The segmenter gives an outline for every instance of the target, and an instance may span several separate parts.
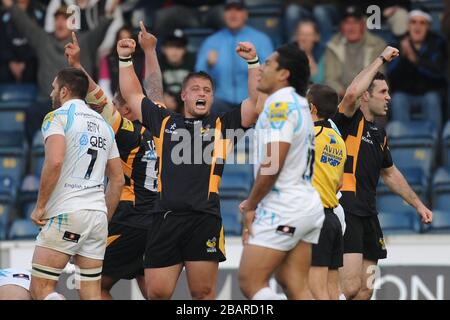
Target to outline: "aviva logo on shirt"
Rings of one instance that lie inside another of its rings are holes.
[[[330,142],[329,144],[325,144],[322,153],[320,161],[322,163],[327,163],[332,166],[334,167],[338,166],[341,162],[343,158],[343,151],[340,147],[332,146],[337,144],[337,138],[332,134],[328,134],[329,139],[330,137]]]
[[[274,102],[269,105],[269,113],[268,117],[270,122],[284,121],[288,119],[287,118],[289,110],[288,103],[286,102]]]

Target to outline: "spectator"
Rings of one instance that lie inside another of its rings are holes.
[[[450,0],[444,0],[444,4],[445,6],[442,20],[441,25],[441,29],[442,31],[445,35],[447,39],[447,53],[450,51],[448,51],[450,44]],[[447,102],[446,119],[450,119],[450,85],[449,85],[447,93]],[[450,79],[450,64],[449,59],[448,61],[449,56],[447,56],[447,79]]]
[[[289,0],[285,12],[285,25],[286,35],[289,39],[295,33],[298,23],[304,20],[314,20],[319,27],[323,41],[327,42],[334,32],[334,26],[338,24],[340,19],[340,16],[338,8],[338,1],[334,0]]]
[[[357,6],[350,6],[345,9],[340,27],[340,33],[336,34],[327,44],[325,60],[326,75],[325,82],[334,89],[343,97],[345,90],[360,71],[370,64],[386,46],[385,42],[380,38],[367,31],[363,12],[361,8]]]
[[[328,41],[332,34],[336,25],[342,20],[341,10],[351,6],[360,6],[366,14],[367,8],[375,3],[373,0],[344,0],[340,1],[326,0],[320,0],[316,1],[308,0],[290,0],[287,6],[285,16],[287,36],[290,37],[294,33],[296,25],[300,21],[313,19],[318,24],[321,35],[322,41]],[[382,15],[382,21],[387,23],[392,34],[398,37],[402,36],[407,32],[408,18],[408,11],[410,7],[410,0],[386,0],[375,4],[381,9]]]
[[[190,72],[194,70],[195,64],[195,56],[187,51],[187,46],[188,42],[182,31],[180,29],[176,29],[171,35],[164,38],[162,49],[162,53],[159,59],[163,79],[164,91],[168,91],[176,95],[180,95],[183,80]]]
[[[110,53],[102,58],[100,62],[99,84],[106,96],[112,100],[113,94],[117,91],[118,87],[118,83],[119,67],[117,51],[114,46]],[[140,47],[141,46],[137,46],[135,54],[133,58],[133,65],[141,83],[144,78],[144,55]],[[115,38],[115,43],[122,39],[133,38],[133,32],[131,28],[127,26],[122,26],[118,31]]]
[[[10,10],[12,20],[18,29],[28,41],[30,46],[35,50],[38,57],[38,85],[41,96],[49,97],[52,82],[57,72],[67,66],[67,62],[64,53],[64,47],[69,41],[71,33],[67,26],[67,8],[63,5],[55,14],[55,32],[52,34],[48,34],[31,19],[16,5],[12,6],[12,0],[4,0],[4,3],[11,3]],[[111,22],[111,18],[106,18],[94,29],[79,35],[80,48],[87,48],[81,52],[81,60],[88,73],[93,73],[95,66],[97,48],[103,40],[105,33]]]
[[[124,23],[120,6],[116,11],[115,9],[118,5],[119,0],[51,0],[48,5],[45,20],[45,31],[51,33],[55,31],[55,14],[62,5],[68,6],[71,15],[73,10],[72,6],[78,6],[80,11],[78,26],[76,21],[74,27],[80,31],[87,31],[95,29],[104,18],[108,11],[115,12],[113,21],[110,26],[102,43],[99,48],[100,55],[104,55],[105,53],[110,51],[115,44],[114,39],[117,32]]]
[[[0,83],[35,83],[37,71],[37,60],[35,51],[29,45],[27,40],[17,29],[12,21],[10,12],[6,11],[0,15],[0,42],[2,45],[2,50],[0,50]],[[29,18],[35,21],[38,25],[43,26],[45,10],[39,3],[33,3],[29,0],[18,0],[17,4],[21,9],[25,11]]]
[[[68,16],[66,7],[61,7],[55,14],[55,32],[52,34],[48,34],[40,27],[22,10],[10,0],[3,0],[4,6],[10,10],[12,20],[18,31],[22,33],[36,53],[38,60],[38,86],[41,103],[32,107],[27,110],[26,123],[27,138],[31,143],[35,131],[39,129],[46,113],[50,111],[49,96],[52,90],[52,83],[57,73],[62,69],[68,66],[67,61],[64,55],[64,47],[70,40],[71,32],[68,28],[67,23]],[[80,47],[85,48],[81,53],[81,60],[83,65],[87,72],[92,74],[95,68],[96,55],[98,47],[102,41],[107,29],[113,19],[105,17],[95,29],[82,33],[78,36]]]
[[[272,43],[268,36],[251,27],[245,25],[248,18],[248,12],[243,1],[235,0],[228,0],[225,7],[224,16],[226,27],[207,38],[202,45],[197,56],[196,71],[206,71],[211,75],[215,82],[215,101],[213,107],[214,111],[219,112],[225,112],[239,106],[242,101],[248,96],[247,86],[243,85],[247,80],[247,64],[235,52],[236,45],[240,42],[245,41],[250,41],[255,45],[260,61],[264,61],[272,53],[273,49]]]
[[[224,0],[172,0],[173,6],[160,9],[156,12],[154,28],[156,34],[159,35],[167,33],[179,28],[194,28],[205,27],[219,29],[224,26],[223,19],[223,6]]]
[[[311,20],[306,20],[299,23],[296,34],[295,39],[300,49],[304,51],[308,57],[311,74],[310,80],[316,84],[320,84],[324,82],[325,78],[325,67],[324,58],[325,46],[320,43],[320,34],[317,25]]]
[[[393,120],[409,121],[411,117],[411,108],[415,105],[420,107],[423,117],[433,122],[438,130],[441,126],[442,119],[441,106],[442,101],[440,91],[446,89],[446,69],[445,65],[447,57],[445,40],[435,33],[430,30],[431,16],[423,9],[418,9],[410,12],[409,17],[409,28],[408,33],[401,41],[399,45],[400,51],[400,59],[398,59],[391,64],[389,70],[389,76],[393,93],[392,98],[392,105],[391,112]]]

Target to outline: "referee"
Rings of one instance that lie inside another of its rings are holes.
[[[333,210],[338,207],[339,201],[336,195],[341,185],[344,166],[347,156],[346,145],[340,134],[333,129],[329,120],[336,114],[339,99],[336,91],[327,85],[314,84],[308,90],[307,97],[315,127],[315,155],[313,185],[319,193],[324,207],[325,217],[318,243],[312,246],[312,255],[311,268],[309,274],[309,288],[314,298],[318,300],[337,300],[339,296],[339,278],[338,269],[343,266],[343,242],[342,227],[338,217]]]

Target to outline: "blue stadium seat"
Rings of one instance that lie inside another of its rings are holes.
[[[246,198],[248,196],[251,189],[253,178],[253,170],[252,165],[244,164],[226,164],[224,167],[224,171],[221,179],[220,192],[221,197],[225,198],[228,197]]]
[[[394,213],[406,211],[411,210],[412,207],[404,201],[401,197],[394,193],[386,186],[381,178],[380,179],[377,189],[377,210],[380,212],[387,212]],[[404,168],[400,170],[412,188],[425,203],[427,203],[427,195],[428,185],[426,177],[423,172],[420,168]]]
[[[15,84],[8,85],[0,85],[0,101],[4,102],[13,101],[30,102],[35,100],[37,95],[37,86],[30,84],[23,84],[19,85]]]
[[[280,45],[284,42],[283,35],[283,22],[282,18],[283,12],[282,7],[278,5],[260,5],[256,6],[248,7],[249,14],[248,25],[253,27],[264,33],[270,37],[275,48]]]
[[[0,240],[2,240],[6,238],[7,233],[7,229],[9,225],[10,218],[12,206],[8,203],[2,202],[0,202]]]
[[[20,188],[20,190],[18,196],[18,203],[19,203],[24,207],[30,202],[34,203],[37,199],[39,188],[40,181],[38,177],[34,175],[27,175],[22,181]]]
[[[9,176],[0,175],[0,202],[14,202],[17,194],[17,183],[15,179],[13,177]]]
[[[26,149],[25,128],[24,124],[25,122],[25,112],[21,110],[0,110],[0,154],[20,155],[25,154]]]
[[[432,196],[433,208],[437,209],[450,210],[450,167],[441,167],[435,172],[432,183]]]
[[[37,235],[39,232],[39,228],[35,225],[33,223],[30,219],[18,219],[13,222],[10,229],[9,234],[9,239],[13,240],[34,239]]]
[[[450,121],[448,121],[445,125],[442,135],[442,142],[444,150],[442,151],[443,155],[443,164],[446,166],[450,167]]]
[[[31,159],[30,170],[31,174],[36,175],[34,176],[40,177],[45,157],[45,148],[42,134],[39,130],[34,136],[31,148]]]
[[[41,130],[37,131],[33,138],[32,146],[31,151],[33,155],[44,155],[45,151],[45,146]]]
[[[390,148],[393,159],[397,167],[402,168],[418,167],[422,169],[427,177],[430,177],[432,169],[435,163],[436,145],[438,140],[436,130],[431,122],[423,121],[412,121],[408,123],[394,121],[389,123],[386,129],[388,135]]]
[[[214,29],[206,28],[187,28],[182,30],[184,34],[188,40],[188,44],[187,49],[189,52],[196,53],[199,49],[205,39],[209,36],[214,33]]]
[[[24,170],[24,161],[25,163],[23,156],[6,156],[0,155],[0,175],[3,176],[8,176],[14,179],[15,183],[21,180],[21,177]]]
[[[240,218],[239,205],[242,200],[234,199],[221,199],[221,210],[222,220],[224,228],[225,234],[230,235],[241,235],[242,226]]]
[[[26,219],[30,219],[32,213],[36,205],[36,202],[28,202],[23,205],[23,217]]]
[[[382,230],[385,235],[398,234],[418,233],[421,229],[420,228],[419,220],[416,213],[414,209],[413,210],[393,213],[388,213],[380,212],[379,216],[378,216]]]
[[[450,211],[433,210],[433,219],[431,224],[429,227],[427,232],[432,233],[450,233]]]

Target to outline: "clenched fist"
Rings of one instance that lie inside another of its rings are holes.
[[[136,44],[136,42],[132,39],[122,39],[117,42],[117,52],[120,57],[127,57],[131,55],[135,52]]]

